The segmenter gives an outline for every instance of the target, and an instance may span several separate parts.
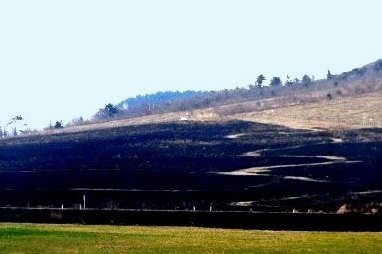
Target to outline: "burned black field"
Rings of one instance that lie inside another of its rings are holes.
[[[379,138],[382,133],[380,129],[350,130],[339,134],[314,130],[296,130],[278,126],[239,121],[216,123],[185,122],[130,126],[108,129],[34,136],[27,136],[1,140],[0,147],[0,207],[59,208],[116,209],[227,211],[336,213],[342,205],[344,212],[381,213],[382,191],[382,143]],[[362,139],[366,136],[374,138]]]

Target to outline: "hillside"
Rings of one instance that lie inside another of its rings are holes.
[[[278,107],[274,109],[269,109],[256,112],[241,113],[230,116],[230,118],[265,123],[284,125],[292,128],[309,129],[345,129],[368,128],[382,128],[382,112],[380,108],[382,100],[382,91],[358,95],[356,96],[343,97],[327,101],[321,101],[309,103],[303,103],[285,107]]]
[[[239,88],[228,90],[205,92],[188,91],[184,92],[160,92],[152,95],[138,96],[134,98],[129,98],[114,106],[109,103],[110,108],[100,109],[88,126],[72,128],[80,130],[84,129],[103,128],[136,124],[180,121],[180,119],[198,121],[215,121],[239,119],[266,123],[279,124],[295,128],[321,128],[325,129],[381,127],[382,122],[381,115],[378,105],[382,100],[382,59],[370,64],[336,75],[328,75],[327,79],[305,82],[299,80],[286,82],[284,86],[250,86],[246,88]]]
[[[205,109],[158,114],[89,124],[80,126],[73,126],[63,129],[43,131],[46,134],[50,134],[66,132],[73,132],[113,128],[134,125],[138,125],[152,123],[162,123],[179,122],[185,117],[187,121],[206,122],[212,122],[216,121],[221,122],[232,120],[241,120],[262,123],[280,125],[297,129],[319,129],[332,130],[370,128],[382,128],[382,111],[379,109],[382,102],[382,90],[377,92],[367,93],[356,96],[346,96],[330,100],[323,100],[315,102],[302,103],[298,103],[286,106],[281,103],[278,104],[278,99],[269,99],[246,102]],[[248,110],[256,107],[259,103],[264,105],[269,102],[269,106],[264,109],[260,109]],[[240,113],[244,109],[248,112]]]
[[[45,131],[39,135],[27,135],[0,139],[0,207],[20,207],[24,209],[66,208],[76,211],[86,206],[94,211],[109,209],[113,210],[136,209],[196,211],[247,211],[293,213],[300,211],[306,213],[362,213],[373,214],[382,212],[382,174],[379,169],[382,162],[381,112],[379,107],[382,97],[381,71],[376,62],[364,68],[307,85],[297,84],[285,87],[252,88],[268,95],[250,98],[251,92],[247,88],[248,100],[228,103],[211,107],[166,112],[122,119],[108,118],[85,125]]]
[[[382,101],[382,60],[338,75],[334,75],[329,79],[315,81],[309,85],[295,84],[279,87],[257,87],[236,89],[227,91],[209,92],[159,93],[127,100],[117,106],[121,108],[129,108],[121,104],[134,101],[134,113],[123,112],[114,118],[98,119],[79,125],[75,125],[59,130],[50,130],[44,133],[73,132],[118,127],[151,123],[176,122],[182,120],[203,122],[212,121],[241,120],[282,125],[293,128],[310,129],[344,129],[377,128],[382,127],[382,114],[379,106]],[[152,101],[150,110],[139,111],[138,108],[144,108],[148,101]],[[159,102],[163,107],[156,105],[155,101]],[[174,105],[170,106],[172,100],[174,100]],[[220,97],[225,94],[224,100]]]

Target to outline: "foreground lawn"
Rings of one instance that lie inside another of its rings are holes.
[[[154,227],[132,226],[104,226],[70,225],[26,224],[0,223],[0,253],[348,253],[382,253],[382,233],[376,233],[366,232],[362,233],[344,232],[300,232],[216,229],[183,227]]]

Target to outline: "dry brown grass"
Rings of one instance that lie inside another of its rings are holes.
[[[331,100],[326,99],[317,102],[293,103],[283,104],[280,99],[268,99],[223,106],[216,108],[212,108],[190,111],[167,113],[112,121],[81,126],[76,126],[58,130],[45,131],[45,134],[53,134],[65,132],[77,132],[93,130],[154,123],[181,122],[180,118],[185,115],[191,121],[197,121],[204,122],[208,121],[241,120],[263,123],[282,125],[293,128],[302,129],[352,129],[363,128],[382,127],[382,91],[355,96],[341,97]],[[236,113],[242,109],[251,112]]]
[[[382,127],[382,111],[380,107],[382,100],[382,81],[372,75],[360,79],[356,79],[352,81],[340,81],[340,85],[334,86],[332,80],[325,80],[318,82],[319,85],[308,87],[292,87],[281,94],[278,93],[282,90],[276,92],[277,96],[271,98],[257,99],[250,101],[204,109],[159,114],[92,124],[81,126],[75,126],[57,130],[51,130],[43,132],[43,134],[55,134],[65,132],[77,132],[101,129],[106,129],[134,125],[174,122],[181,122],[181,117],[186,117],[190,121],[208,122],[213,121],[236,120],[241,120],[272,124],[282,125],[293,128],[304,129],[354,129],[363,128]]]
[[[190,121],[207,122],[220,120],[222,118],[211,108],[207,109],[188,111],[176,112],[159,114],[139,117],[126,119],[116,120],[111,121],[88,124],[89,125],[67,127],[63,129],[47,130],[42,133],[43,135],[50,134],[66,133],[87,131],[103,129],[108,129],[120,127],[137,125],[161,123],[182,122],[180,117],[186,116],[189,122]]]
[[[46,134],[53,134],[65,132],[77,132],[101,129],[106,129],[125,126],[157,123],[176,122],[181,122],[180,118],[186,115],[189,121],[197,121],[204,122],[208,121],[241,120],[263,123],[282,125],[293,128],[302,129],[352,129],[363,128],[382,127],[382,91],[378,92],[370,93],[357,96],[340,97],[332,100],[327,99],[314,102],[286,103],[280,98],[274,98],[223,106],[216,108],[212,108],[190,111],[167,113],[112,121],[100,123],[96,123],[83,126],[76,126],[58,130],[54,130],[43,132]],[[236,113],[243,109],[244,113]]]
[[[236,114],[229,117],[231,119],[238,119],[257,122],[283,125],[294,128],[311,129],[346,129],[369,128],[382,128],[382,112],[381,108],[382,102],[382,92],[376,92],[354,97],[347,97],[310,103],[305,103],[298,105],[294,105],[255,112]]]

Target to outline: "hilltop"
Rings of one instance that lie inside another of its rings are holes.
[[[100,110],[89,120],[75,119],[63,128],[62,122],[57,122],[60,128],[46,128],[43,134],[82,131],[151,123],[160,123],[184,121],[218,121],[241,120],[280,125],[300,129],[323,129],[328,130],[370,128],[377,128],[382,127],[382,111],[378,108],[382,100],[382,59],[377,61],[341,74],[333,75],[328,71],[327,79],[315,80],[306,75],[301,79],[288,80],[283,83],[268,85],[258,84],[229,90],[211,91],[160,92],[153,94],[128,98],[114,105],[110,103]]]
[[[56,130],[52,132],[89,130],[90,129],[109,128],[140,124],[183,121],[213,121],[242,120],[281,125],[294,128],[311,129],[350,129],[382,127],[382,114],[378,106],[382,100],[382,59],[364,66],[338,75],[332,75],[329,71],[327,79],[317,80],[308,79],[308,81],[301,80],[287,81],[283,84],[269,86],[259,85],[229,90],[213,91],[159,92],[155,94],[129,98],[115,105],[107,104],[104,109],[100,109],[94,116],[91,121],[73,123],[63,130]]]

